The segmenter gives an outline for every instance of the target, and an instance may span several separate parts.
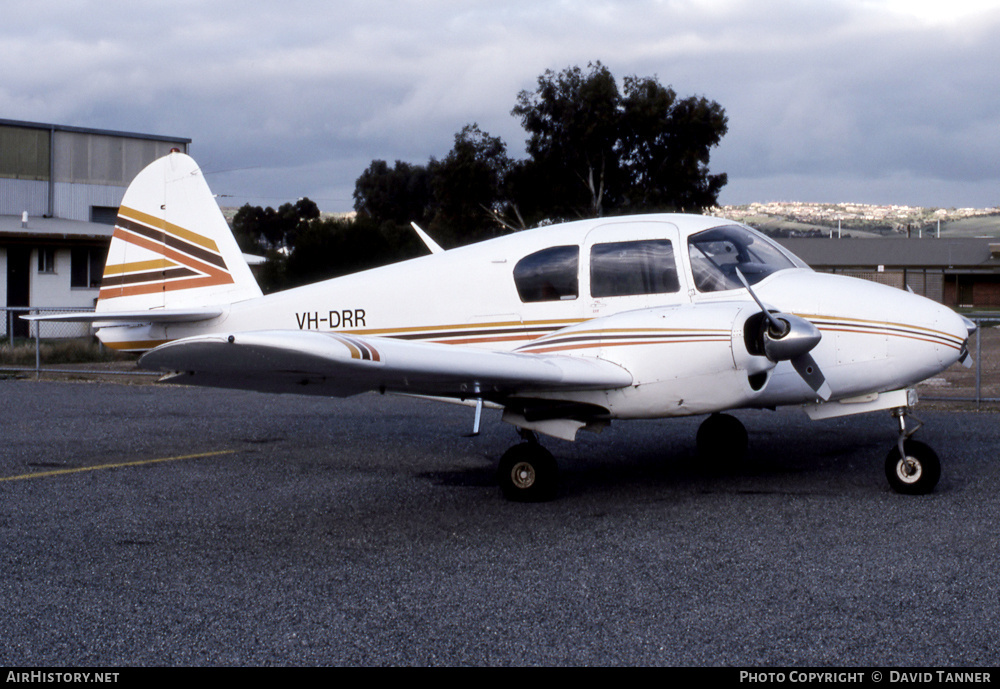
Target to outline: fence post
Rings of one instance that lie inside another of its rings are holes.
[[[40,321],[33,322],[35,334],[36,376],[36,380],[40,380]]]
[[[981,399],[981,377],[982,359],[981,336],[982,326],[981,328],[982,321],[977,321],[976,338],[976,349],[977,353],[976,360],[976,401],[977,411],[980,407]]]

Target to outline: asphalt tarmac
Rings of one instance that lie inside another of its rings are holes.
[[[0,664],[8,666],[290,665],[575,665],[981,667],[1000,665],[999,414],[917,410],[927,426],[916,436],[936,449],[943,461],[943,481],[930,496],[906,497],[889,491],[882,465],[896,434],[887,412],[813,423],[797,410],[737,413],[751,432],[751,458],[732,468],[696,461],[693,440],[700,419],[616,423],[600,435],[581,433],[578,443],[546,440],[560,464],[561,492],[554,502],[527,505],[504,502],[492,477],[498,457],[518,436],[488,411],[482,435],[471,439],[472,409],[375,395],[339,400],[159,386],[0,380]]]

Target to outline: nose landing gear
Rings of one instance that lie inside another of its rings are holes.
[[[885,474],[892,489],[901,494],[914,495],[928,494],[934,489],[940,479],[941,471],[940,461],[933,449],[921,442],[910,438],[922,425],[921,421],[907,411],[906,406],[892,410],[893,416],[897,418],[899,426],[899,437],[896,445],[888,454],[885,464]],[[908,428],[906,420],[909,415],[916,423],[914,427]]]

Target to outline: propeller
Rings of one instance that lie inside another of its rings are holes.
[[[962,343],[962,347],[958,361],[966,368],[971,368],[973,364],[968,347],[968,338]],[[967,328],[968,334],[970,338],[978,329],[978,325],[973,321],[964,316],[960,316]]]
[[[736,267],[735,272],[740,281],[760,308],[768,323],[762,334],[762,345],[765,356],[772,362],[789,361],[801,377],[816,393],[824,401],[829,399],[832,391],[818,365],[809,352],[821,341],[822,335],[816,326],[804,318],[784,313],[771,313],[757,296],[740,270]]]

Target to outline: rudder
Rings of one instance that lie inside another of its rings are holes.
[[[130,184],[122,200],[104,272],[96,310],[100,312],[131,311],[226,304],[261,296],[261,292],[198,166],[192,158],[179,152],[173,152],[144,168]]]

